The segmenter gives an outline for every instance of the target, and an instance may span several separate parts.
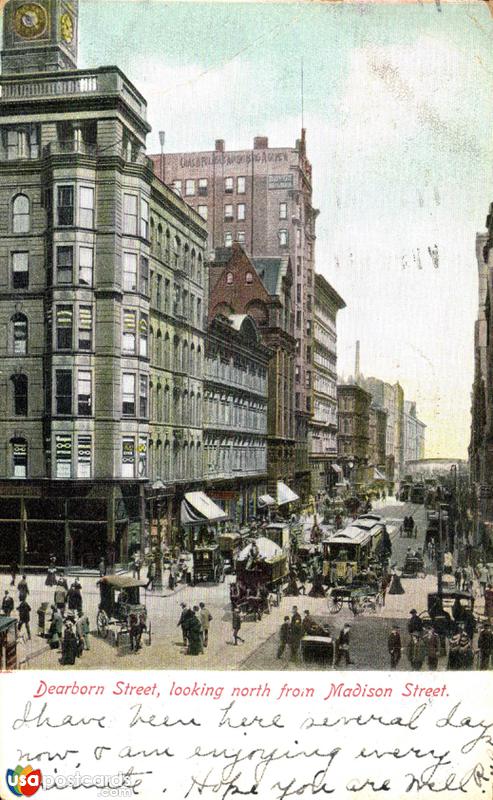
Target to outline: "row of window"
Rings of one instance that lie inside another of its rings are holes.
[[[237,231],[234,235],[233,231],[226,231],[224,234],[224,247],[232,247],[234,241],[244,245],[246,239],[245,231]],[[289,235],[287,229],[280,229],[278,232],[279,246],[286,247],[289,245]]]
[[[165,259],[175,270],[182,269],[196,282],[201,284],[202,280],[202,254],[196,252],[194,247],[190,248],[188,243],[182,244],[180,237],[176,235],[172,237],[168,227],[164,233],[163,224],[160,222],[156,225],[154,217],[151,217],[151,241],[158,255],[163,255],[163,249]]]
[[[168,440],[164,441],[157,440],[155,446],[149,441],[149,451],[150,473],[166,481],[189,480],[202,477],[203,471],[201,443],[192,441],[181,443],[175,439],[172,443]]]
[[[267,390],[267,370],[263,367],[258,367],[255,363],[240,357],[226,359],[212,353],[206,358],[204,376],[205,378],[222,380],[229,384],[256,391],[262,394]]]
[[[227,425],[239,429],[247,429],[265,432],[267,427],[267,411],[266,404],[255,400],[235,397],[231,394],[206,392],[204,396],[204,425]]]
[[[208,438],[204,442],[204,475],[210,477],[216,475],[222,475],[257,472],[262,473],[266,471],[267,458],[266,444],[248,440],[237,440],[233,442]]]
[[[187,179],[183,181],[179,179],[175,179],[172,183],[175,189],[181,194],[184,186],[184,190],[185,196],[189,197],[198,194],[198,196],[208,196],[208,178],[200,178],[198,179]],[[246,177],[240,176],[236,178],[236,190],[237,194],[245,194],[246,190]],[[234,192],[235,182],[233,177],[226,177],[224,180],[224,192],[230,194]]]
[[[193,391],[184,390],[183,392],[175,386],[172,390],[168,384],[163,385],[159,384],[152,390],[151,398],[152,400],[152,419],[159,423],[162,422],[169,424],[173,423],[181,425],[190,425],[196,427],[202,427],[202,398],[199,391],[196,395]]]
[[[171,371],[183,372],[189,375],[196,375],[201,377],[202,369],[202,349],[200,343],[196,348],[193,342],[190,346],[186,340],[182,340],[175,335],[172,342],[167,331],[163,339],[160,329],[154,338],[151,347],[151,359],[155,364]]]

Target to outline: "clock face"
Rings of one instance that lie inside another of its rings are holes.
[[[25,39],[33,39],[43,34],[47,27],[47,12],[41,5],[34,3],[25,3],[16,10],[14,20],[14,26],[17,33]]]
[[[74,24],[72,16],[68,13],[64,13],[61,17],[60,22],[61,30],[61,34],[63,39],[67,44],[71,44],[74,38]]]

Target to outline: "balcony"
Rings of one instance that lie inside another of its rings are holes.
[[[35,75],[11,76],[2,76],[0,80],[1,94],[2,101],[24,101],[28,99],[39,99],[66,98],[96,95],[119,97],[143,119],[146,120],[147,112],[147,105],[144,98],[117,67],[105,67],[95,70],[79,70],[72,72],[39,74]]]

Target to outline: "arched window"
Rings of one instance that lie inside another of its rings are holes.
[[[13,199],[13,218],[12,225],[14,233],[28,233],[30,229],[30,203],[29,199],[26,195],[20,194]]]
[[[12,469],[12,473],[14,478],[24,479],[27,478],[28,460],[28,456],[27,443],[25,439],[17,438],[11,439]]]
[[[192,280],[195,280],[196,262],[196,251],[192,247],[191,254],[190,271]]]
[[[200,252],[198,256],[197,278],[197,283],[201,284],[202,282],[202,256]]]
[[[169,263],[171,256],[171,247],[170,240],[171,242],[170,232],[167,228],[166,233],[165,252],[166,258],[168,262]]]
[[[174,253],[174,265],[177,270],[180,265],[181,246],[181,242],[178,236],[175,236],[173,245]]]
[[[170,338],[168,332],[166,332],[164,340],[164,366],[166,369],[170,369]]]
[[[246,284],[252,284],[253,282],[253,276],[252,272],[248,271],[246,274],[245,278]]]
[[[162,244],[162,234],[163,230],[160,222],[157,227],[157,244],[158,250],[161,250]]]
[[[28,380],[26,375],[22,374],[12,375],[11,379],[13,386],[13,407],[14,415],[24,417],[28,415]]]
[[[165,480],[170,478],[171,473],[170,456],[170,444],[169,440],[166,440],[164,446],[162,475]]]
[[[183,393],[182,400],[182,420],[181,420],[183,424],[188,424],[189,421],[188,416],[188,400],[189,396],[187,391],[186,389]]]
[[[195,346],[193,342],[190,347],[190,374],[193,375],[195,374]]]
[[[14,355],[26,355],[28,346],[28,322],[27,318],[24,314],[18,313],[12,317],[11,321],[13,332],[13,351]]]
[[[185,340],[183,343],[182,358],[182,371],[186,373],[188,373],[189,367],[189,351],[188,344]]]
[[[181,367],[180,356],[180,340],[178,336],[175,336],[173,343],[173,366],[174,370],[179,371]]]
[[[190,265],[189,258],[190,252],[188,244],[185,244],[184,249],[184,268],[187,273],[189,270]]]
[[[197,373],[200,377],[202,366],[202,355],[201,346],[199,345],[197,349],[196,368]]]
[[[193,427],[197,424],[196,419],[196,415],[195,394],[193,390],[192,390],[190,394],[190,423]]]
[[[232,285],[233,283],[233,274],[232,272],[228,272],[226,276],[226,282],[228,285]]]
[[[164,410],[164,422],[170,422],[170,391],[169,384],[165,384],[164,391],[164,402],[163,406]]]
[[[156,339],[156,362],[158,366],[162,366],[162,334],[160,329],[158,329]]]

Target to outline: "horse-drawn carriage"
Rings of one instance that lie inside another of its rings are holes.
[[[218,534],[218,545],[223,560],[225,573],[234,573],[236,556],[241,545],[241,535],[236,532],[226,532]]]
[[[215,583],[224,582],[225,578],[224,563],[221,552],[217,544],[210,544],[206,545],[196,545],[193,552],[193,584],[200,582],[211,582]]]
[[[246,546],[239,554],[236,563],[236,573],[237,581],[230,586],[231,605],[245,615],[253,614],[256,619],[261,619],[263,613],[268,613],[270,609],[271,596],[275,594],[276,602],[280,602],[283,583],[287,580],[288,572],[287,558],[278,545],[268,538],[260,537]]]
[[[115,626],[121,630],[129,630],[133,619],[143,624],[150,644],[151,638],[151,624],[148,618],[146,606],[140,602],[140,589],[146,586],[146,581],[136,579],[126,576],[118,575],[114,576],[105,576],[99,580],[100,600],[97,616],[97,626],[98,634],[103,638],[107,638],[110,626]]]
[[[329,612],[333,614],[340,612],[345,602],[355,616],[367,612],[375,613],[382,607],[383,599],[379,587],[372,583],[367,585],[354,584],[347,586],[336,586],[331,589],[329,599]]]
[[[414,553],[406,553],[405,561],[401,573],[401,578],[416,578],[418,577],[425,578],[426,574],[423,554],[417,551]]]

